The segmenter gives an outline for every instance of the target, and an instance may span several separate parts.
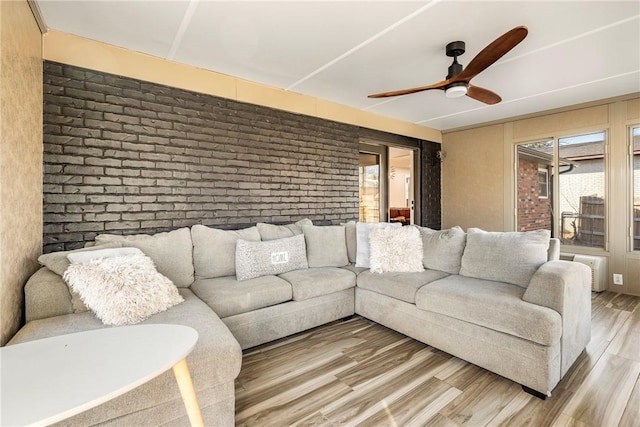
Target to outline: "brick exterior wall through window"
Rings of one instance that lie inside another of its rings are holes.
[[[551,217],[551,185],[548,186],[549,192],[547,199],[539,197],[539,176],[538,171],[540,167],[544,168],[546,166],[520,158],[518,162],[517,215],[517,231],[528,231],[542,229],[551,229],[552,218]]]

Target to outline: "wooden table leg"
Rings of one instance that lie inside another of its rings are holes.
[[[195,427],[203,427],[204,423],[197,398],[186,360],[187,359],[183,359],[173,366],[173,371],[177,381],[181,394],[191,425]]]

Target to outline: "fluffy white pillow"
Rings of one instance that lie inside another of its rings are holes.
[[[168,278],[157,272],[151,259],[144,255],[127,255],[114,257],[93,259],[86,263],[71,264],[66,270],[63,277],[72,289],[78,293],[85,304],[105,325],[128,325],[140,322],[154,314],[164,311],[184,300],[172,282]]]
[[[133,247],[125,247],[123,248],[116,248],[98,249],[91,251],[68,253],[67,258],[71,264],[85,264],[95,259],[108,258],[122,256],[145,255],[140,249]]]
[[[267,241],[248,241],[241,239],[237,240],[235,256],[236,255],[235,267],[237,280],[241,281],[267,275],[275,275],[284,273],[289,271],[308,268],[305,241],[305,236],[301,234],[293,237]]]
[[[424,270],[423,265],[423,244],[420,232],[415,226],[407,226],[398,228],[385,227],[372,230],[369,235],[370,243],[370,270],[375,273],[396,272],[420,272]]]
[[[356,267],[370,268],[370,248],[369,235],[371,231],[378,228],[395,227],[401,227],[401,223],[366,223],[358,222],[356,225],[356,237],[357,241],[356,246]]]

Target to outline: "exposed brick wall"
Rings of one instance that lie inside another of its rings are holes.
[[[101,233],[127,234],[160,232],[198,223],[224,228],[236,228],[259,222],[288,222],[307,217],[322,223],[335,223],[358,218],[358,144],[361,134],[371,134],[355,126],[320,119],[60,64],[44,62],[44,252],[79,247]]]
[[[540,198],[539,193],[538,170],[538,164],[524,159],[519,159],[518,164],[517,201],[517,227],[518,231],[529,231],[541,229],[551,229],[551,197],[547,198]]]

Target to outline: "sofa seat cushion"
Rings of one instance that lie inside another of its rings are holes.
[[[453,275],[430,283],[417,291],[415,301],[417,308],[441,314],[535,342],[542,345],[549,346],[556,344],[559,340],[562,332],[562,321],[559,313],[551,309],[526,302],[522,300],[525,289],[516,285],[505,283],[471,278],[458,275]]]
[[[369,270],[360,273],[357,277],[357,286],[365,289],[410,303],[415,303],[416,290],[429,283],[447,276],[449,274],[435,270],[425,270],[421,272],[404,272],[374,273]]]
[[[187,358],[196,391],[234,380],[240,372],[242,353],[238,343],[221,319],[203,302],[187,288],[178,288],[180,295],[184,298],[184,302],[152,316],[139,324],[175,324],[189,326],[195,329],[199,335],[198,343]],[[21,328],[8,344],[13,344],[60,335],[98,329],[107,327],[93,313],[88,312],[69,314],[31,321]],[[137,404],[148,403],[148,398],[155,399],[157,404],[170,398],[158,385],[162,380],[155,379],[148,384],[155,384],[145,389],[145,393],[133,393],[140,401],[133,402],[126,399],[118,398],[121,405],[126,402],[136,409],[142,409]],[[172,374],[164,379],[171,387],[175,389],[175,380]],[[132,399],[133,394],[127,394],[128,399]],[[123,409],[123,413],[131,411]],[[146,398],[141,394],[147,394]]]
[[[289,282],[275,276],[263,276],[239,282],[235,276],[228,276],[208,279],[196,279],[190,289],[209,306],[222,318],[255,310],[288,301],[292,300],[292,288]]]
[[[345,269],[333,267],[317,267],[303,270],[296,270],[282,274],[279,277],[290,283],[293,291],[293,301],[301,301],[355,287],[356,283],[356,278],[355,274]]]
[[[368,268],[362,267],[356,267],[354,263],[351,263],[343,267],[340,268],[353,272],[356,276],[363,272],[368,270]]]

